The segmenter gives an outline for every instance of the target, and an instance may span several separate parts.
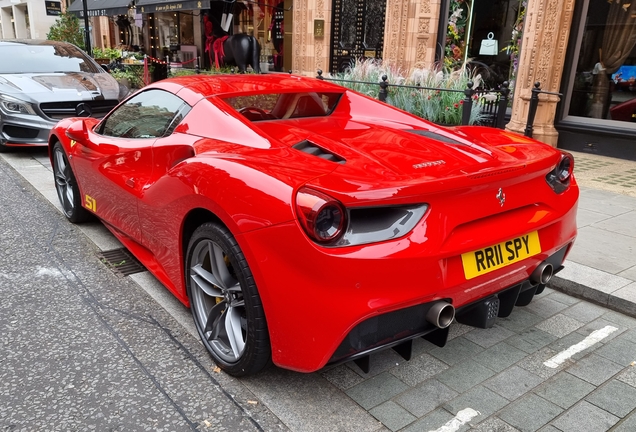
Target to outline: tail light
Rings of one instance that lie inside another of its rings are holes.
[[[560,161],[553,170],[546,175],[546,181],[554,191],[558,194],[562,193],[569,187],[572,176],[574,165],[574,160],[571,154],[566,152],[562,152]]]
[[[304,230],[311,239],[321,244],[328,244],[336,241],[343,235],[346,224],[346,212],[343,205],[335,199],[323,193],[304,187],[298,191],[296,198],[296,207],[299,220]]]

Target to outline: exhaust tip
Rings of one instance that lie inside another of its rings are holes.
[[[432,324],[439,328],[447,328],[452,322],[455,316],[455,308],[451,304],[446,302],[441,301],[432,305],[427,313],[426,318],[427,321]]]
[[[553,275],[553,265],[547,262],[543,262],[534,270],[530,277],[530,281],[534,284],[544,285],[548,283],[551,279]]]

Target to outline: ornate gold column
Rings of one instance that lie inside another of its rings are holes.
[[[523,133],[526,125],[531,94],[531,90],[535,82],[540,82],[542,90],[558,93],[560,86],[575,0],[528,0],[525,27],[522,42],[511,120],[506,128],[519,133]],[[535,119],[533,137],[543,142],[556,146],[558,133],[554,127],[554,120],[559,97],[552,95],[540,95],[540,100]]]

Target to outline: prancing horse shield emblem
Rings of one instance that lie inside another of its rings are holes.
[[[496,196],[496,197],[499,201],[501,207],[503,207],[504,204],[506,199],[505,192],[504,194],[502,188],[499,188],[498,192]]]

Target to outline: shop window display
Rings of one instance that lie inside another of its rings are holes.
[[[568,115],[625,122],[636,122],[636,2],[621,0],[588,0],[583,36],[577,49],[575,78],[571,90]]]

